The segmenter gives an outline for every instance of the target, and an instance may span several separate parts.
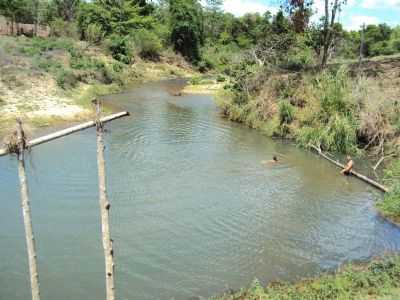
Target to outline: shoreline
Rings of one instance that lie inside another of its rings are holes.
[[[68,114],[70,106],[63,103],[55,108],[60,112],[56,115],[42,114],[35,112],[31,114],[22,112],[19,114],[15,112],[3,115],[0,121],[3,125],[0,131],[0,146],[4,143],[4,139],[13,132],[15,125],[15,118],[22,118],[25,130],[30,138],[34,138],[44,134],[49,133],[55,130],[59,130],[93,119],[96,114],[90,104],[93,98],[107,96],[118,93],[131,86],[171,79],[180,79],[184,77],[177,75],[167,76],[165,75],[152,77],[151,76],[130,80],[121,85],[112,84],[108,85],[100,85],[96,84],[90,85],[83,85],[67,92],[70,94],[69,100],[72,106],[80,109],[74,114]],[[104,111],[106,114],[115,112],[119,109],[112,103],[104,102]],[[184,75],[189,78],[194,75],[188,72]],[[66,116],[61,114],[67,112]]]
[[[256,278],[248,287],[227,292],[223,292],[219,295],[209,298],[212,300],[232,300],[255,299],[288,300],[311,299],[325,299],[384,300],[396,300],[400,294],[400,288],[398,281],[400,278],[400,254],[390,254],[372,258],[365,261],[343,263],[343,264],[332,270],[323,271],[321,274],[315,276],[303,278],[292,282],[282,281],[273,281],[263,285]],[[386,286],[383,292],[381,286]]]

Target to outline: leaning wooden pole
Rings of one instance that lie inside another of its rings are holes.
[[[66,136],[85,129],[96,126],[96,121],[89,121],[84,123],[73,126],[62,130],[31,140],[26,143],[28,147],[32,147]],[[109,122],[122,117],[129,116],[129,112],[124,111],[122,112],[116,113],[102,118],[99,120],[103,123]],[[0,156],[3,156],[9,154],[9,150],[5,148],[0,149]]]
[[[26,149],[26,145],[24,132],[22,126],[21,120],[17,119],[17,127],[18,149],[17,153],[18,157],[18,166],[20,185],[21,200],[26,240],[28,256],[30,276],[32,299],[35,300],[40,300],[39,280],[37,266],[37,260],[35,243],[32,225],[31,213],[28,192],[27,180],[26,176],[25,167],[24,153]]]
[[[359,173],[353,170],[350,170],[351,174],[361,180],[367,183],[384,192],[389,192],[389,189],[383,185],[371,179],[366,176]],[[322,150],[317,147],[313,145],[309,146],[318,152],[318,154],[338,167],[343,169],[345,166],[339,162],[331,158],[322,152]]]
[[[97,99],[96,104],[96,113],[97,117],[96,121],[97,141],[97,158],[98,168],[99,190],[99,200],[101,216],[102,239],[105,261],[106,283],[106,300],[115,300],[114,274],[113,247],[113,242],[111,238],[109,220],[110,204],[107,197],[106,184],[105,165],[104,150],[105,148],[103,138],[104,127],[100,117],[101,113],[100,103]]]

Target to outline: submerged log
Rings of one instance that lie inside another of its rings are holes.
[[[32,300],[40,300],[39,281],[38,273],[37,268],[37,259],[35,243],[32,224],[30,205],[29,201],[27,181],[25,169],[25,165],[24,154],[26,147],[25,137],[21,122],[20,120],[17,120],[17,126],[18,148],[17,152],[18,158],[18,170],[20,183],[21,203],[22,208],[24,225],[27,248],[30,276],[31,288]]]
[[[56,132],[31,140],[27,142],[27,147],[32,147],[58,138],[63,137],[82,130],[92,127],[96,126],[96,121],[89,121],[84,123],[73,126]],[[102,123],[108,122],[122,117],[128,116],[129,112],[124,111],[101,118]],[[9,151],[6,149],[0,149],[0,156],[3,156],[9,154]]]
[[[388,192],[389,190],[388,188],[381,184],[371,179],[366,176],[359,173],[353,170],[350,171],[351,175],[352,175],[365,182],[380,190],[384,192]],[[344,170],[345,166],[339,162],[331,158],[325,154],[323,153],[321,149],[313,145],[309,146],[314,149],[321,156],[335,165],[340,168]]]
[[[105,265],[106,289],[106,300],[115,300],[114,274],[113,245],[110,232],[109,218],[110,204],[108,200],[106,188],[105,162],[104,153],[105,148],[103,138],[104,127],[100,117],[101,110],[99,100],[96,103],[96,112],[97,118],[95,122],[96,123],[97,139],[97,157],[98,169],[99,191],[99,200],[101,216],[102,241],[104,253]]]

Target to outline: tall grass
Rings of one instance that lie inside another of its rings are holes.
[[[366,266],[348,266],[343,270],[337,274],[331,275],[325,275],[319,278],[310,280],[306,280],[296,284],[274,283],[264,288],[258,280],[254,280],[250,287],[234,293],[229,293],[212,299],[217,300],[235,300],[254,299],[277,300],[358,300],[379,299],[380,296],[394,297],[384,299],[398,299],[400,283],[400,257],[392,257],[372,262]]]
[[[384,172],[384,180],[387,185],[391,187],[391,191],[385,195],[383,201],[378,202],[377,205],[378,210],[385,216],[390,218],[396,222],[400,224],[400,159],[395,159],[390,165]]]

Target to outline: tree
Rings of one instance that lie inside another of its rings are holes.
[[[134,29],[145,28],[149,29],[153,27],[155,21],[153,17],[149,15],[145,15],[141,6],[134,1],[102,0],[99,0],[91,2],[81,4],[78,16],[78,26],[82,38],[86,38],[88,26],[92,24],[98,25],[102,30],[105,36],[115,34],[125,36],[133,32]]]
[[[202,31],[201,20],[201,7],[197,0],[170,0],[170,8],[171,40],[175,50],[180,53],[186,58],[195,62],[199,60],[200,56],[200,49],[202,37],[201,35]]]
[[[283,5],[284,9],[289,15],[294,29],[297,33],[304,32],[308,25],[312,12],[311,8],[313,4],[314,0],[284,0]]]
[[[273,33],[277,34],[281,34],[286,33],[289,31],[289,24],[288,20],[284,15],[283,11],[281,10],[277,12],[277,13],[274,17],[272,23],[272,29]]]
[[[14,34],[14,27],[15,23],[19,22],[24,23],[34,23],[34,18],[32,12],[32,6],[33,2],[29,0],[0,0],[0,14],[4,15],[8,19],[10,20],[11,24],[11,33]]]
[[[77,14],[81,0],[51,0],[50,5],[51,6],[56,18],[60,18],[64,20],[69,22],[74,20]]]
[[[324,69],[326,67],[328,59],[331,46],[334,39],[335,28],[336,18],[338,13],[341,9],[342,6],[346,4],[347,0],[333,0],[331,3],[330,0],[324,0],[325,16],[324,14],[323,21],[324,24],[323,29],[322,41],[323,47],[323,54],[321,64],[321,69]]]

